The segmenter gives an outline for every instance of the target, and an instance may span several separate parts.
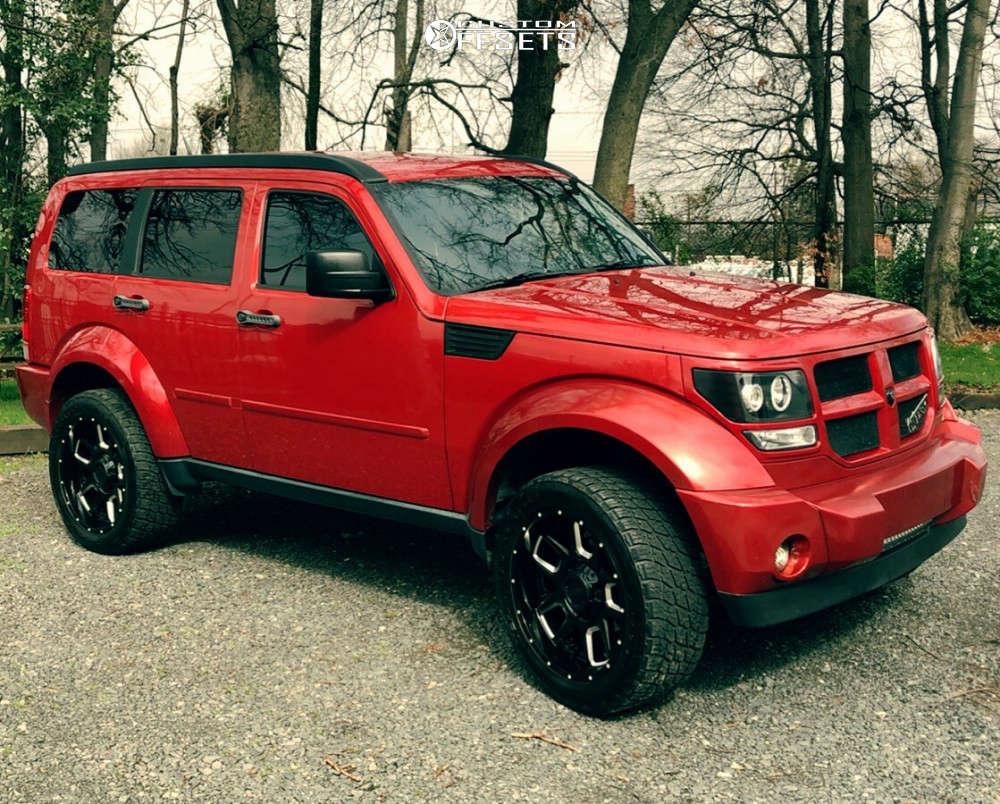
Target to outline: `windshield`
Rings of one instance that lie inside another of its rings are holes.
[[[398,231],[429,288],[440,294],[453,295],[550,276],[591,272],[607,268],[662,264],[663,258],[630,223],[581,182],[566,178],[496,176],[441,179],[375,185],[371,188],[396,223]]]

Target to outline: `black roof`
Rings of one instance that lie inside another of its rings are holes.
[[[198,168],[286,168],[328,171],[344,174],[364,182],[375,182],[387,180],[380,172],[364,162],[353,158],[318,152],[271,152],[264,153],[213,154],[138,158],[86,163],[72,167],[68,172],[70,176],[123,171]]]

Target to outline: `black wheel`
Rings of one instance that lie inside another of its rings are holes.
[[[672,509],[670,499],[645,483],[613,469],[582,467],[552,472],[530,481],[511,499],[498,519],[494,571],[500,605],[515,643],[546,692],[572,708],[592,714],[608,715],[645,706],[663,697],[692,673],[702,653],[708,622],[706,595],[692,534],[683,513]]]
[[[86,391],[71,398],[63,406],[52,430],[49,453],[50,480],[57,507],[72,538],[87,549],[106,554],[122,554],[150,547],[157,543],[176,525],[179,503],[167,490],[143,428],[131,405],[121,392],[109,389]]]

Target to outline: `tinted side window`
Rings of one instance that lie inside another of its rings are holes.
[[[331,196],[298,192],[280,191],[269,194],[260,284],[274,286],[286,289],[305,290],[306,284],[304,256],[310,251],[333,250],[361,250],[368,254],[373,268],[378,264],[374,251],[359,222],[345,204]]]
[[[144,233],[140,273],[149,276],[221,284],[229,284],[232,274],[236,238],[242,203],[241,190],[200,190],[157,190],[153,195]]]
[[[136,189],[120,189],[73,191],[65,197],[55,226],[50,246],[49,263],[54,269],[100,273],[117,273],[129,217],[135,206]]]

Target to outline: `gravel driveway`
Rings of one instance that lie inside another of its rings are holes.
[[[0,460],[0,801],[261,800],[339,801],[346,798],[575,801],[693,799],[910,799],[1000,801],[1000,490],[994,481],[961,538],[907,579],[858,601],[786,626],[749,632],[716,622],[698,675],[660,709],[607,722],[582,717],[554,703],[524,681],[498,625],[486,574],[464,545],[444,536],[383,526],[365,534],[329,510],[214,488],[194,504],[182,543],[125,559],[96,556],[70,544],[50,500],[43,458]],[[993,466],[1000,466],[1000,412],[977,413]]]

